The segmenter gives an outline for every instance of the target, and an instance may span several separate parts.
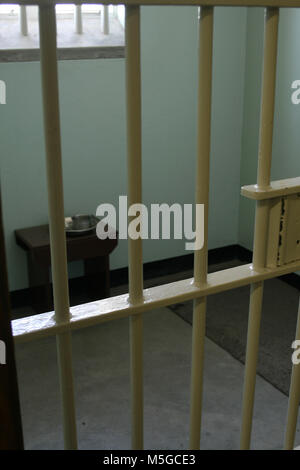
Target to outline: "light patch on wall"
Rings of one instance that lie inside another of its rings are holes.
[[[0,340],[0,365],[5,365],[6,363],[6,346],[4,341]]]
[[[292,362],[295,366],[296,365],[300,364],[300,340],[295,340],[292,344],[291,348],[295,349],[294,353],[292,355]]]
[[[296,90],[292,93],[291,98],[292,103],[296,105],[300,103],[300,80],[296,80],[292,82],[291,88]]]
[[[6,83],[2,80],[0,80],[0,104],[6,104]]]

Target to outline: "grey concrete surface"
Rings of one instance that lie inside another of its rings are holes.
[[[73,332],[73,351],[79,445],[80,449],[130,449],[130,423],[129,352],[128,318]],[[190,374],[191,338],[192,329],[190,325],[166,308],[145,314],[144,323],[145,449],[188,449]],[[54,337],[18,345],[16,350],[25,440],[26,449],[63,449],[60,402],[55,342]],[[202,449],[238,449],[239,440],[240,416],[244,366],[208,339],[206,345],[205,380],[203,413]],[[257,388],[254,418],[252,447],[256,449],[282,449],[287,403],[287,397],[261,378],[257,376]],[[300,419],[299,421],[296,444],[300,444]]]
[[[100,17],[83,18],[83,34],[77,34],[74,29],[74,20],[71,18],[60,18],[57,22],[57,43],[58,47],[86,47],[109,46],[115,46],[124,45],[124,30],[119,21],[110,14],[110,35],[104,35],[101,30],[101,24]],[[39,28],[37,20],[32,20],[28,22],[28,36],[22,36],[20,32],[20,28],[18,19],[12,20],[0,19],[0,39],[1,49],[24,49],[39,48]]]

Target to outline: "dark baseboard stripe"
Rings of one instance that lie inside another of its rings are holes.
[[[191,253],[186,255],[145,263],[143,267],[143,271],[144,279],[146,280],[177,273],[191,269],[193,269],[193,254]],[[227,246],[209,250],[208,255],[208,264],[215,264],[229,261],[237,257],[239,246],[236,245]],[[126,267],[111,271],[111,286],[114,287],[128,283],[128,268]]]
[[[87,60],[96,59],[125,58],[125,47],[121,45],[119,46],[109,46],[87,47],[76,47],[58,48],[57,50],[58,60],[78,60],[89,59]],[[0,62],[31,62],[40,61],[40,49],[34,48],[28,49],[12,49],[0,50]]]
[[[298,290],[300,290],[300,280],[299,276],[295,273],[291,273],[281,276],[279,276],[279,279],[285,282]],[[252,251],[249,250],[243,247],[238,245],[238,247],[237,258],[242,262],[246,262],[248,263],[252,261]]]
[[[247,263],[251,263],[252,261],[252,255],[253,257],[252,251],[249,250],[239,245],[237,245],[237,256],[236,256],[239,261]]]
[[[193,268],[193,254],[191,253],[186,255],[145,263],[143,267],[144,277],[145,280],[177,273],[188,270]],[[242,262],[251,262],[252,258],[252,252],[238,244],[209,250],[208,255],[208,260],[209,264],[216,264],[237,259]],[[30,305],[30,289],[24,289],[10,292],[12,308],[18,308]],[[116,287],[120,285],[128,284],[128,268],[124,267],[116,270],[112,270],[110,274],[111,280],[111,287]],[[70,287],[70,294],[72,297],[72,292],[79,292],[84,289],[84,277],[70,279],[69,283]],[[291,273],[280,277],[281,280],[300,290],[299,276],[295,273]]]
[[[300,291],[300,276],[295,273],[291,273],[279,277],[279,279],[280,279],[288,284],[293,287]]]

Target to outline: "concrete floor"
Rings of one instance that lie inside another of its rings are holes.
[[[73,332],[73,349],[79,443],[80,449],[130,449],[129,375],[128,318]],[[144,338],[145,430],[145,449],[188,449],[191,336],[192,330],[190,325],[166,308],[163,308],[144,315]],[[17,360],[25,440],[26,449],[59,449],[63,447],[55,343],[53,337],[17,346]],[[244,366],[211,341],[206,340],[205,382],[203,416],[202,449],[238,449],[241,402]],[[256,449],[280,449],[282,446],[287,405],[287,397],[261,378],[257,376],[257,387],[252,447]],[[296,443],[300,444],[300,418]]]
[[[124,30],[119,21],[110,14],[110,35],[104,35],[101,30],[101,23],[100,16],[83,19],[83,34],[77,34],[74,30],[74,20],[71,18],[60,18],[57,22],[57,43],[58,47],[86,47],[109,46],[120,46],[124,45]],[[1,49],[24,49],[39,48],[39,29],[37,20],[31,20],[28,24],[28,36],[22,36],[20,32],[20,28],[18,19],[14,20],[10,20],[0,19],[0,39]]]

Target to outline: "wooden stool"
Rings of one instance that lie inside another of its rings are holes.
[[[50,271],[51,261],[50,250],[49,225],[43,225],[34,227],[16,230],[15,235],[17,244],[27,252],[29,286],[31,289],[33,308],[39,313],[53,310],[53,304],[50,277]],[[84,235],[66,237],[67,249],[67,261],[84,260],[84,267],[85,283],[88,295],[92,296],[96,294],[98,299],[108,297],[110,288],[109,273],[109,255],[117,245],[118,239],[110,239],[100,240],[96,234],[96,230]]]

